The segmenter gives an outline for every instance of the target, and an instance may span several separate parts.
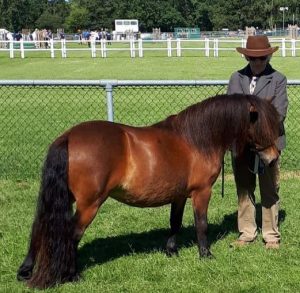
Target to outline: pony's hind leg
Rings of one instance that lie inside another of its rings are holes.
[[[90,203],[88,206],[86,203],[76,202],[76,211],[73,217],[74,229],[73,238],[74,244],[74,248],[73,246],[74,251],[75,259],[77,259],[77,253],[78,245],[86,229],[93,220],[98,210],[100,205],[98,201],[94,201],[96,202]],[[80,278],[80,273],[78,272],[76,260],[70,267],[68,277],[65,278],[65,281],[71,282],[78,281]]]
[[[32,243],[30,243],[30,247],[28,253],[25,258],[25,259],[19,268],[17,274],[17,280],[21,281],[25,281],[29,280],[32,276],[32,274],[35,262],[35,254],[33,248]]]
[[[99,208],[107,198],[107,196],[102,195],[104,196],[101,196],[97,197],[97,199],[91,202],[82,201],[78,200],[76,203],[76,211],[74,216],[75,222],[74,239],[77,245],[75,246],[77,246],[85,231],[91,223],[95,217]]]
[[[97,211],[98,211],[99,205],[97,202],[95,202],[88,206],[84,204],[77,204],[75,216],[75,228],[74,239],[77,243],[78,244],[84,233],[87,228],[93,220],[96,215]]]
[[[31,238],[28,251],[28,252],[23,262],[19,268],[17,272],[17,280],[22,281],[26,281],[31,279],[33,272],[34,267],[36,262],[37,248],[38,244],[33,241],[33,238],[36,233],[35,228],[36,230],[36,219],[32,227]]]
[[[103,202],[103,201],[98,200],[88,204],[84,202],[79,202],[81,201],[76,202],[76,211],[74,217],[74,223],[75,225],[74,230],[74,234],[73,236],[75,244],[75,250],[77,254],[77,251],[78,245],[84,233],[87,228],[91,223],[95,217],[100,206]],[[80,273],[77,268],[77,264],[76,263],[73,269],[72,268],[72,273],[70,274],[71,278],[70,277],[69,281],[76,281],[80,279]]]
[[[176,201],[171,204],[170,224],[171,228],[170,234],[166,245],[166,252],[167,256],[169,256],[178,255],[178,251],[176,241],[176,235],[179,231],[182,225],[182,221],[184,209],[186,201],[186,197]]]

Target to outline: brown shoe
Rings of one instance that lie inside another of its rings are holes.
[[[280,244],[279,241],[269,241],[271,242],[266,242],[266,243],[265,245],[266,249],[278,249],[280,248]]]
[[[230,244],[230,247],[234,248],[243,247],[248,245],[254,241],[246,241],[238,239],[239,240],[236,240]]]

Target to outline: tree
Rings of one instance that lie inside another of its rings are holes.
[[[10,8],[9,1],[7,0],[4,0],[0,1],[0,27],[7,28],[5,29],[12,30],[12,25],[11,21]]]
[[[65,24],[68,31],[72,32],[76,32],[76,31],[88,28],[89,24],[89,11],[84,7],[80,7],[76,4],[75,4],[71,6],[71,10],[70,14],[66,19],[66,20]]]
[[[2,0],[0,3],[0,26],[6,28],[11,31],[19,31],[23,28],[33,28],[35,24],[36,19],[40,16],[47,6],[47,0],[21,0],[23,1],[17,0]]]
[[[62,28],[63,26],[63,22],[62,18],[58,15],[56,14],[52,14],[47,10],[37,19],[36,24],[36,26],[41,29],[46,28],[46,29],[50,29],[53,31],[57,30],[58,28]]]
[[[30,28],[34,22],[39,12],[36,7],[34,7],[36,1],[30,0],[25,0],[21,1],[17,0],[11,0],[9,1],[5,0],[0,1],[1,21],[1,26],[5,27],[11,31],[19,31],[23,28]],[[42,5],[38,5],[39,8]]]
[[[162,31],[173,31],[175,27],[182,26],[193,27],[197,26],[202,30],[219,30],[226,27],[231,30],[243,29],[247,26],[254,26],[263,29],[268,28],[275,24],[280,28],[282,27],[282,13],[278,8],[282,6],[290,8],[285,13],[285,24],[300,23],[300,5],[299,0],[271,0],[265,1],[255,0],[146,0],[59,0],[0,0],[0,26],[12,31],[18,31],[24,28],[60,28],[65,26],[70,32],[74,32],[81,28],[99,29],[103,28],[114,29],[114,19],[138,19],[141,32],[151,31],[155,27],[160,27]]]

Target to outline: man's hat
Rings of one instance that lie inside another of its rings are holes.
[[[279,47],[278,46],[274,47],[271,47],[271,46],[267,37],[268,36],[249,36],[247,39],[246,48],[238,47],[235,49],[240,53],[246,55],[244,56],[253,57],[261,57],[266,56],[272,54],[276,51],[277,51]]]

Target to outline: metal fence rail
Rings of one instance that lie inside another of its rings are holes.
[[[189,105],[215,95],[225,93],[228,81],[128,81],[111,80],[91,81],[79,81],[75,80],[65,81],[41,80],[37,81],[27,80],[15,81],[1,80],[0,85],[0,152],[1,156],[0,171],[0,178],[6,178],[10,177],[24,179],[37,177],[48,145],[59,134],[73,125],[83,121],[101,119],[119,122],[134,125],[148,125],[154,123],[182,110]],[[286,170],[300,170],[300,81],[288,81],[289,108],[286,122],[288,145],[282,156],[282,168]]]

